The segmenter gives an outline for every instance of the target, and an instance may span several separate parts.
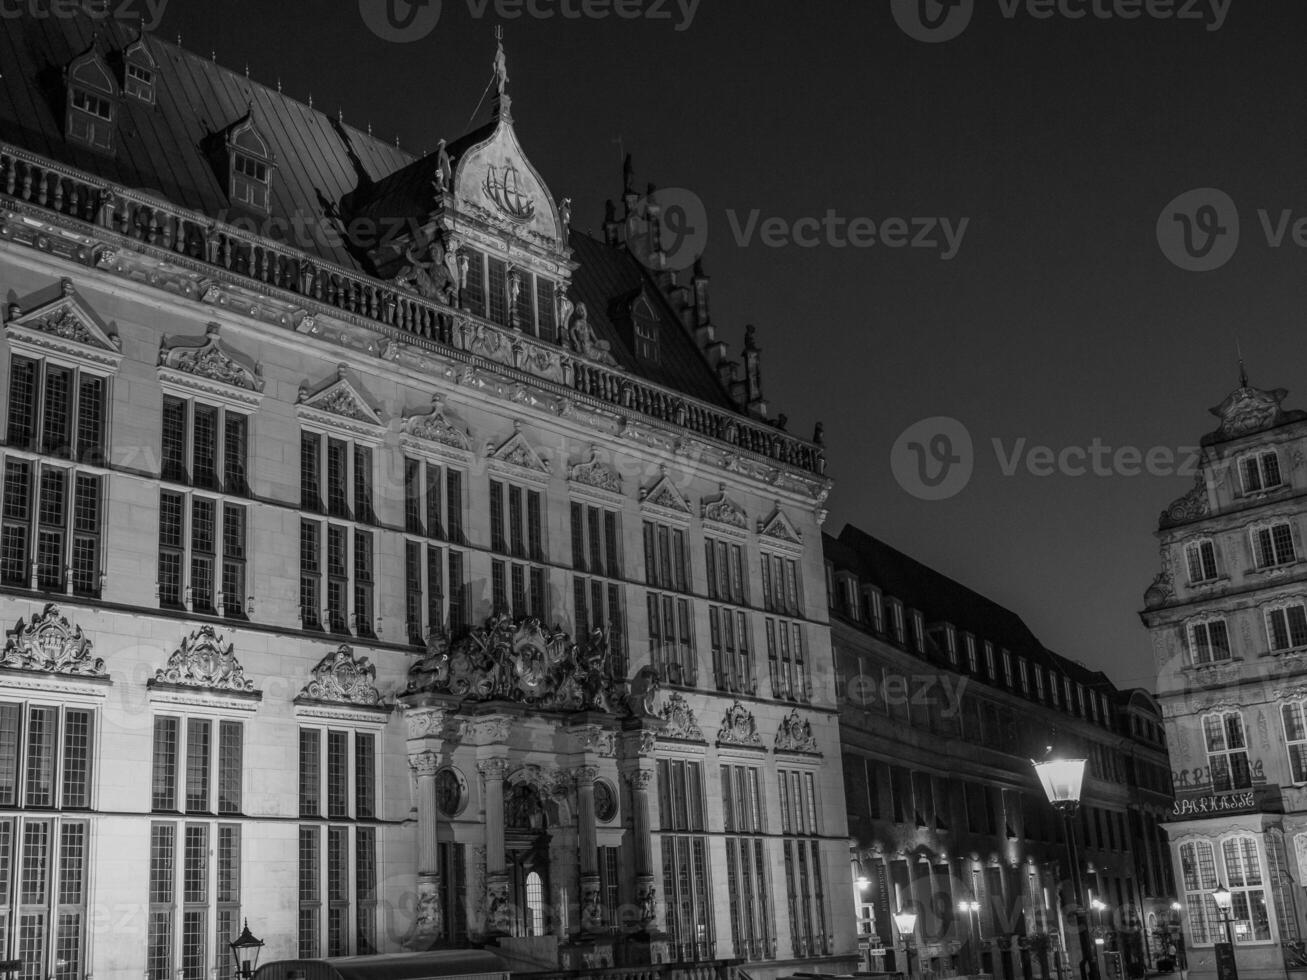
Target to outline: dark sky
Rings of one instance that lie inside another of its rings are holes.
[[[710,218],[706,261],[718,330],[737,352],[745,323],[756,323],[770,405],[803,436],[824,419],[834,491],[828,531],[852,522],[1019,612],[1049,647],[1107,671],[1121,685],[1152,684],[1150,649],[1136,613],[1157,566],[1157,513],[1191,484],[1189,476],[1004,475],[992,444],[1133,447],[1191,447],[1216,421],[1206,413],[1236,385],[1236,340],[1255,384],[1292,389],[1287,405],[1307,408],[1301,312],[1307,292],[1307,248],[1267,246],[1256,211],[1307,213],[1306,91],[1301,67],[1307,8],[1300,0],[1232,0],[1221,30],[1207,31],[1208,20],[1037,17],[1003,14],[1016,0],[977,0],[969,29],[946,44],[923,44],[898,29],[887,0],[703,0],[687,30],[668,20],[566,19],[504,21],[518,135],[555,195],[574,198],[576,226],[598,229],[605,199],[621,192],[618,136],[634,155],[638,181],[693,190]],[[437,28],[417,44],[384,43],[365,26],[356,0],[172,0],[158,30],[188,46],[302,98],[419,151],[461,134],[490,77],[495,4],[479,19],[464,0],[445,0]],[[942,262],[938,250],[739,245],[726,212],[743,222],[755,208],[765,217],[947,218],[970,221],[956,258]],[[1243,237],[1232,262],[1212,273],[1186,273],[1166,261],[1154,234],[1163,207],[1183,191],[1208,186],[1225,190],[1239,206]],[[962,492],[946,501],[923,502],[902,489],[890,472],[890,449],[907,425],[937,415],[963,422],[976,444],[975,474]]]

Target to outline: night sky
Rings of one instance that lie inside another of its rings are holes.
[[[703,0],[687,28],[674,0],[665,19],[507,19],[446,0],[434,31],[417,43],[384,42],[365,25],[357,0],[172,0],[158,31],[255,78],[321,108],[419,153],[462,134],[491,76],[495,23],[504,24],[518,136],[555,195],[573,198],[576,227],[599,230],[605,199],[621,193],[620,146],[633,153],[638,183],[691,189],[708,214],[707,265],[718,332],[737,353],[746,322],[757,324],[769,405],[805,437],[823,419],[833,492],[828,531],[853,523],[1019,612],[1048,647],[1106,671],[1121,685],[1152,685],[1150,648],[1136,613],[1157,568],[1157,513],[1192,484],[1190,475],[1107,475],[1005,475],[993,439],[1008,456],[1016,446],[1168,448],[1177,455],[1216,425],[1209,413],[1237,383],[1236,342],[1255,385],[1290,388],[1287,407],[1307,407],[1300,308],[1307,297],[1307,248],[1268,245],[1257,210],[1307,217],[1307,150],[1302,55],[1307,6],[1298,0],[1231,0],[1218,31],[1210,0],[1191,4],[1201,19],[1098,18],[1091,0],[1071,0],[1089,16],[1037,18],[1015,0],[977,0],[969,27],[948,43],[922,44],[897,26],[888,1]],[[956,256],[943,261],[940,249],[740,244],[732,230],[756,209],[759,219],[816,217],[969,220]],[[1167,202],[1200,186],[1223,189],[1238,205],[1243,237],[1231,262],[1211,273],[1182,272],[1159,249],[1155,228]],[[975,441],[975,472],[966,488],[946,501],[923,501],[905,491],[890,472],[891,448],[907,426],[933,415],[957,418]],[[1143,2],[1096,0],[1109,13]]]

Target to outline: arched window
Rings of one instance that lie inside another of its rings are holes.
[[[118,86],[110,71],[93,47],[69,66],[67,76],[66,136],[70,140],[110,154],[113,150],[113,137],[117,107]]]
[[[527,908],[526,921],[528,936],[544,936],[544,895],[542,878],[538,872],[532,871],[526,876],[526,904]]]

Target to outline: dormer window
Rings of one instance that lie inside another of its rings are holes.
[[[68,69],[68,86],[65,133],[69,140],[106,153],[112,152],[118,92],[116,81],[98,54],[93,49],[76,60]]]
[[[657,365],[660,361],[660,346],[658,322],[645,298],[641,297],[634,307],[632,313],[636,356],[641,361]]]
[[[250,114],[228,130],[226,145],[229,187],[228,192],[230,203],[265,213],[270,210],[270,185],[273,165],[270,147],[255,126]]]
[[[124,67],[123,92],[128,96],[149,104],[155,104],[156,64],[142,37],[127,48],[123,53]]]

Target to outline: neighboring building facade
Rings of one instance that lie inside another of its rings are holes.
[[[1077,830],[1086,888],[1108,907],[1091,915],[1091,927],[1104,941],[1104,977],[1115,967],[1139,978],[1166,949],[1158,940],[1174,896],[1160,822],[1170,809],[1169,770],[1157,706],[1146,692],[1117,690],[1104,675],[1046,650],[1017,615],[851,526],[825,542],[837,679],[843,693],[840,725],[855,872],[866,882],[853,888],[863,947],[873,964],[901,969],[906,945],[894,926],[893,913],[906,909],[919,912],[911,954],[938,977],[982,971],[1006,978],[1049,976],[1064,962],[1074,976],[1079,957],[1072,919],[1063,916],[1058,887],[1068,873],[1063,822],[1049,805],[1030,764],[1050,746],[1088,760]],[[959,911],[962,902],[977,902],[977,911]]]
[[[633,955],[682,961],[745,960],[753,977],[847,967],[856,952],[836,714],[820,533],[829,486],[820,447],[768,422],[751,335],[739,363],[727,359],[708,313],[708,277],[659,271],[658,216],[627,183],[600,240],[570,229],[570,201],[555,201],[516,143],[501,47],[492,120],[420,160],[187,51],[100,21],[10,20],[0,42],[0,288],[3,292],[0,579],[0,958],[23,959],[22,978],[201,980],[233,974],[226,946],[246,918],[272,959],[491,942],[517,967],[596,967]]]
[[[1184,931],[1190,970],[1197,976],[1216,976],[1214,945],[1227,939],[1212,893],[1222,884],[1231,891],[1235,962],[1242,978],[1304,974],[1304,885],[1307,881],[1307,729],[1303,714],[1307,696],[1307,623],[1303,493],[1306,486],[1307,413],[1282,407],[1286,391],[1255,389],[1242,374],[1239,386],[1213,412],[1220,424],[1202,440],[1200,466],[1193,489],[1162,512],[1159,528],[1162,570],[1147,592],[1142,617],[1151,634],[1177,798],[1167,832],[1185,911]]]

